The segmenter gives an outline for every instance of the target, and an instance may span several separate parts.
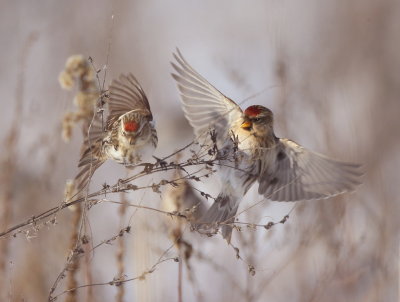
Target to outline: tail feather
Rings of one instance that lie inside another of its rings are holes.
[[[221,225],[221,230],[223,238],[230,242],[231,237],[233,228],[232,225],[235,219],[235,217],[238,207],[238,201],[231,196],[220,194],[217,198],[214,203],[207,211],[199,220],[195,227],[200,233],[207,234],[215,234]]]

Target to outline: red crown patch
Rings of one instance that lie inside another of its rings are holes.
[[[261,109],[259,106],[255,105],[248,107],[244,112],[245,115],[248,116],[256,116],[260,114],[262,110]]]
[[[124,130],[128,132],[133,132],[137,131],[139,127],[138,123],[137,123],[134,121],[128,121],[124,123]]]

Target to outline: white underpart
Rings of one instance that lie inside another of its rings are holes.
[[[248,177],[249,173],[254,170],[254,151],[258,145],[256,138],[252,135],[250,135],[250,132],[240,128],[241,122],[240,120],[237,125],[238,126],[232,127],[233,132],[238,139],[238,150],[236,154],[236,162],[232,159],[233,155],[232,152],[229,159],[220,161],[221,165],[220,170],[221,179],[223,183],[222,190],[226,195],[238,198],[238,199],[242,198],[245,193],[246,188],[243,184],[244,180]],[[231,140],[227,138],[226,142],[222,148],[223,151],[228,152],[233,149],[233,144]]]
[[[119,163],[123,164],[128,166],[137,164],[137,163],[145,161],[151,158],[155,148],[152,142],[150,127],[142,131],[146,132],[139,136],[134,145],[130,145],[128,138],[122,135],[119,136],[119,146],[117,150],[111,145],[107,146],[106,151],[111,158]]]

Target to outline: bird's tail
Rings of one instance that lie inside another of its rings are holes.
[[[222,237],[229,243],[231,238],[233,228],[232,223],[234,222],[236,213],[238,208],[238,204],[237,199],[231,196],[220,193],[214,203],[201,218],[200,218],[195,226],[195,229],[204,234],[210,235],[215,234],[218,230],[221,226]]]

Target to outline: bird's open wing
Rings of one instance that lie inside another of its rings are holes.
[[[96,116],[91,124],[88,134],[84,141],[82,148],[82,152],[80,160],[78,164],[79,170],[78,174],[75,177],[75,185],[78,191],[84,188],[87,184],[91,176],[97,168],[98,168],[104,163],[105,159],[104,155],[102,153],[102,142],[105,135],[103,128],[102,121],[100,117]]]
[[[176,72],[172,77],[176,80],[181,96],[181,101],[185,115],[190,124],[194,129],[195,134],[197,138],[206,137],[211,130],[216,130],[218,139],[220,142],[226,139],[229,133],[230,126],[238,119],[242,116],[242,111],[237,104],[225,96],[213,86],[187,63],[178,49],[174,57],[177,64],[171,63]]]
[[[119,79],[113,80],[109,88],[109,97],[110,97],[108,105],[109,109],[109,115],[107,121],[107,129],[122,115],[130,111],[135,110],[141,110],[145,111],[150,116],[150,120],[152,120],[151,110],[150,107],[149,102],[142,88],[136,78],[130,73],[127,75],[120,75]]]
[[[268,158],[260,159],[260,171],[258,192],[267,198],[274,201],[293,201],[319,199],[327,198],[348,191],[353,191],[357,185],[361,183],[360,178],[362,174],[361,165],[337,161],[316,153],[309,151],[291,140],[285,139],[280,139],[274,150],[266,150],[265,155],[270,157]]]

